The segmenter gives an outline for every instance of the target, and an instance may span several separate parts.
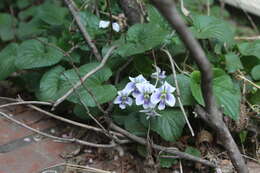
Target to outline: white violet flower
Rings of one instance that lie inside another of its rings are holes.
[[[172,107],[175,105],[176,100],[172,93],[173,92],[175,91],[175,88],[168,83],[166,81],[162,86],[153,93],[151,97],[151,101],[154,105],[155,104],[159,103],[158,108],[160,110],[161,110],[165,109],[165,105]]]

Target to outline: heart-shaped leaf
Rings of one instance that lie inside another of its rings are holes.
[[[16,67],[15,67],[14,63],[17,57],[17,53],[18,45],[15,43],[11,43],[3,49],[0,53],[0,80],[2,80],[9,76],[11,73],[16,71]]]
[[[213,69],[214,74],[213,81],[213,91],[216,98],[218,104],[224,108],[224,113],[229,116],[236,121],[239,117],[240,109],[240,93],[239,89],[235,88],[235,87],[229,75],[226,74],[223,70],[215,68],[216,69]],[[191,75],[191,90],[194,97],[199,104],[204,105],[205,105],[202,94],[200,80],[201,76],[199,71],[194,71]]]
[[[59,62],[62,58],[63,57],[63,53],[56,48],[52,47],[41,42],[37,40],[27,40],[22,43],[19,48],[19,53],[17,58],[15,62],[15,65],[20,69],[29,69],[34,68],[45,67],[53,65]]]

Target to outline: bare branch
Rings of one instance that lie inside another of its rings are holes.
[[[0,109],[1,108],[17,105],[22,105],[31,104],[46,105],[50,106],[53,104],[48,102],[33,101],[22,101],[20,102],[10,103],[2,105],[0,105]]]
[[[77,24],[80,30],[83,35],[84,38],[87,42],[89,46],[92,50],[93,53],[98,61],[101,61],[102,58],[97,48],[94,43],[93,43],[91,38],[84,26],[81,22],[80,16],[78,15],[78,11],[79,11],[75,5],[73,1],[74,0],[64,0],[64,1],[68,7],[71,13],[76,21]]]
[[[108,50],[107,54],[104,57],[100,64],[95,68],[82,77],[74,86],[74,87],[70,89],[70,90],[57,100],[56,101],[53,105],[53,106],[52,110],[53,109],[59,105],[61,103],[69,96],[73,93],[73,91],[80,87],[84,81],[94,74],[98,71],[103,68],[109,57],[112,52],[112,51],[117,47],[113,46]]]
[[[68,119],[54,114],[50,112],[44,110],[38,107],[31,105],[26,105],[29,107],[35,110],[51,117],[64,122],[74,125],[78,127],[79,127],[91,130],[102,133],[104,133],[103,129],[102,129],[92,126],[84,124],[74,121]],[[10,101],[15,101],[16,103],[20,103],[20,101],[16,99],[3,97],[0,97],[0,99]],[[125,136],[121,134],[113,131],[107,131],[111,134],[119,137],[123,137]]]
[[[225,148],[228,152],[232,162],[238,173],[248,173],[248,169],[237,146],[230,133],[228,129],[222,119],[222,113],[218,110],[213,94],[212,84],[213,74],[210,63],[205,55],[203,50],[198,42],[193,36],[191,32],[190,32],[180,16],[176,8],[174,1],[170,0],[151,0],[155,6],[167,20],[169,22],[173,29],[175,29],[193,57],[201,72],[201,85],[203,96],[205,103],[205,110],[199,112],[199,114],[203,114],[202,118],[215,130],[223,144]]]
[[[41,172],[45,172],[43,171],[48,170],[56,167],[63,166],[70,168],[77,169],[79,171],[84,171],[82,172],[88,171],[86,172],[101,173],[113,173],[109,171],[106,171],[94,168],[87,166],[77,165],[69,163],[58,163],[60,164],[53,165],[53,166],[42,169]]]
[[[43,136],[59,141],[64,142],[68,142],[75,143],[92,147],[103,148],[108,148],[115,147],[116,145],[115,143],[107,144],[97,144],[81,140],[74,138],[63,138],[51,135],[46,133],[33,128],[28,126],[25,124],[9,116],[5,113],[0,111],[0,114],[7,119],[27,129]]]
[[[152,147],[152,148],[157,150],[172,154],[173,154],[179,157],[178,158],[192,161],[201,163],[208,166],[212,167],[216,167],[217,166],[213,163],[209,161],[205,160],[201,158],[196,157],[187,153],[179,151],[178,149],[168,148],[160,145],[154,144],[150,146]],[[136,136],[123,129],[119,127],[115,124],[112,122],[107,122],[110,124],[110,128],[124,135],[130,139],[142,145],[147,145],[147,143],[146,139]]]
[[[260,36],[243,36],[239,37],[241,36],[237,36],[236,35],[235,40],[240,40],[251,41],[260,40]]]

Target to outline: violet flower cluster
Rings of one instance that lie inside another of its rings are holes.
[[[151,75],[152,78],[156,78],[157,80],[161,81],[161,86],[157,88],[158,82],[154,85],[152,84],[141,75],[139,75],[136,77],[129,77],[130,81],[125,87],[122,91],[118,91],[118,95],[114,101],[114,104],[118,104],[121,109],[125,109],[127,105],[128,106],[131,106],[135,100],[135,104],[139,106],[142,106],[144,110],[139,111],[144,113],[148,116],[147,118],[153,117],[155,116],[159,116],[159,115],[156,111],[156,109],[160,110],[164,110],[166,106],[174,107],[176,100],[173,94],[172,94],[175,90],[175,88],[165,81],[162,79],[166,78],[165,71],[161,71],[160,67],[156,67],[156,72]]]

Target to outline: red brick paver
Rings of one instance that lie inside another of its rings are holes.
[[[36,140],[34,133],[10,121],[0,117],[0,173],[37,173],[43,169],[64,161],[59,155],[70,148],[71,144],[67,144],[56,142],[50,139],[44,138],[40,140]],[[17,115],[12,116],[18,120],[30,126],[39,130],[49,130],[58,125],[52,120],[40,120],[44,117],[37,112],[31,111],[27,111]]]

